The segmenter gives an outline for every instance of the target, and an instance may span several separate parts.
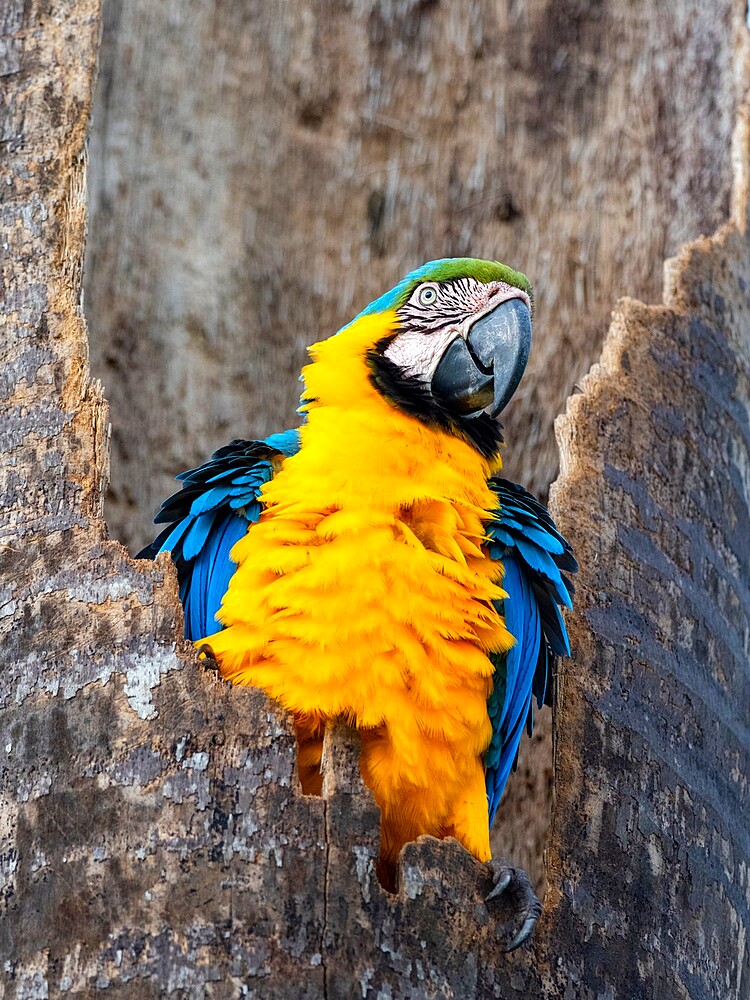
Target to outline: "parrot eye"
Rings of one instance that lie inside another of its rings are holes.
[[[434,303],[437,298],[437,288],[432,284],[425,284],[420,287],[417,296],[418,305],[428,306]]]

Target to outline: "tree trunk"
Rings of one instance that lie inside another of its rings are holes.
[[[175,577],[169,558],[138,564],[107,537],[102,515],[108,460],[107,412],[100,388],[89,376],[85,327],[79,303],[85,218],[84,149],[99,32],[97,0],[7,0],[2,10],[3,146],[9,183],[3,187],[2,479],[0,569],[3,669],[0,675],[0,950],[3,996],[212,997],[613,998],[743,998],[750,995],[748,856],[750,537],[750,249],[747,238],[748,118],[743,109],[737,130],[732,218],[716,236],[689,244],[668,266],[663,306],[620,303],[601,356],[559,424],[563,471],[552,496],[556,515],[583,564],[571,624],[575,658],[561,667],[556,718],[555,812],[548,844],[545,913],[530,948],[504,956],[510,916],[504,904],[484,904],[489,874],[454,842],[424,839],[404,850],[399,895],[384,893],[374,874],[379,815],[358,774],[356,735],[339,728],[326,736],[323,797],[302,797],[296,778],[293,735],[285,715],[257,691],[229,687],[201,667],[184,641]],[[270,324],[296,273],[304,306],[328,330],[331,305],[306,294],[318,279],[332,302],[337,288],[302,257],[281,260],[281,243],[250,282]],[[319,123],[320,148],[340,137],[319,108],[327,79],[301,59],[299,129]],[[242,23],[224,28],[226,45],[245,43],[249,59],[269,59],[267,79],[285,50],[278,41],[256,50],[241,5],[227,5]],[[393,274],[387,255],[339,284],[345,312],[356,287],[366,296]],[[702,135],[690,153],[711,177],[696,189],[722,183],[710,165],[730,158]],[[687,60],[729,23],[714,11],[710,31],[697,15],[685,51]],[[445,18],[443,4],[408,6],[417,48],[424,18]],[[378,66],[396,58],[395,37],[377,27],[386,5],[369,13],[369,30],[392,40]],[[691,172],[681,159],[663,191],[684,192]],[[123,249],[122,263],[153,252],[153,234]],[[399,261],[412,251],[404,222],[391,232]],[[729,104],[719,102],[703,123],[707,134],[727,120]],[[336,93],[357,78],[331,58]],[[187,203],[170,223],[201,225]],[[275,229],[261,219],[257,231],[271,248]],[[138,181],[124,172],[116,205]],[[712,62],[729,67],[732,55],[720,46]],[[666,14],[654,14],[651,31],[664,31]],[[196,254],[195,280],[211,282]],[[134,142],[149,166],[149,141]],[[315,53],[314,21],[303,19]],[[239,64],[223,68],[230,85]],[[248,300],[233,307],[254,317]]]

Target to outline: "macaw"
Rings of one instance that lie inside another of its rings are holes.
[[[167,525],[141,556],[170,550],[178,572],[186,634],[232,683],[259,686],[293,714],[298,740],[300,778],[304,792],[319,794],[322,739],[327,720],[344,719],[361,733],[361,771],[381,810],[380,874],[387,885],[402,845],[424,834],[455,838],[481,862],[491,861],[489,831],[535,701],[550,703],[553,658],[571,654],[561,607],[571,607],[573,554],[543,506],[521,487],[500,478],[502,432],[497,417],[512,396],[526,367],[531,341],[532,288],[524,275],[498,262],[460,258],[431,261],[406,276],[335,335],[308,348],[311,361],[302,371],[301,426],[257,441],[236,440],[215,452],[206,463],[177,477],[183,488],[164,503],[155,520]],[[529,937],[541,909],[525,873],[504,862],[494,867],[495,895],[514,883],[521,896],[523,924],[510,949]]]

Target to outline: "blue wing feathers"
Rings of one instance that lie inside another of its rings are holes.
[[[205,514],[198,512],[194,514],[192,508],[189,516],[193,519],[191,524],[182,541],[182,556],[188,562],[192,561],[199,553],[206,542],[216,519],[217,511]]]
[[[559,575],[559,571],[553,558],[537,545],[527,541],[519,535],[515,540],[515,547],[522,560],[532,572],[542,575],[549,580],[554,581]]]
[[[485,756],[489,822],[493,820],[509,775],[517,760],[520,741],[525,726],[531,734],[533,726],[533,700],[540,706],[551,701],[550,667],[554,656],[570,655],[569,641],[560,606],[571,607],[573,585],[565,574],[576,572],[577,565],[570,546],[559,533],[545,508],[520,486],[498,478],[491,478],[490,484],[498,498],[496,517],[488,524],[486,549],[491,557],[502,561],[505,570],[502,585],[508,597],[497,604],[516,643],[506,654],[493,656],[494,665],[493,690],[488,701],[488,711],[493,727],[492,739]]]
[[[215,533],[212,545],[205,545],[193,563],[188,600],[185,605],[185,616],[186,634],[196,639],[216,631],[219,626],[215,617],[228,586],[235,567],[229,556],[231,549],[243,536],[247,530],[248,522],[241,517],[225,517]]]
[[[218,625],[215,617],[235,569],[230,557],[231,550],[261,514],[260,489],[274,475],[274,462],[294,454],[299,446],[298,431],[292,430],[272,435],[262,441],[236,440],[215,452],[207,462],[176,477],[183,485],[182,489],[167,499],[154,520],[167,526],[152,543],[138,554],[141,558],[154,558],[161,551],[170,551],[177,567],[181,598],[185,613],[185,633],[188,639],[197,640],[215,631]]]
[[[523,729],[528,717],[534,675],[537,668],[541,635],[540,618],[532,588],[519,560],[512,556],[506,556],[504,563],[505,572],[503,585],[509,596],[504,602],[506,626],[517,641],[504,658],[505,676],[505,696],[503,708],[492,729],[496,730],[498,749],[495,766],[488,769],[487,792],[491,823],[510,772],[516,760]]]
[[[264,439],[264,444],[278,451],[286,457],[290,457],[296,453],[299,449],[299,433],[297,429],[289,429],[282,432],[273,434]]]

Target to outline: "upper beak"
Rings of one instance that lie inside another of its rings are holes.
[[[531,316],[527,301],[518,296],[504,301],[472,323],[467,338],[459,336],[448,347],[437,366],[431,382],[432,392],[458,413],[467,416],[476,416],[486,408],[494,418],[504,409],[518,386],[528,360],[531,343]]]

